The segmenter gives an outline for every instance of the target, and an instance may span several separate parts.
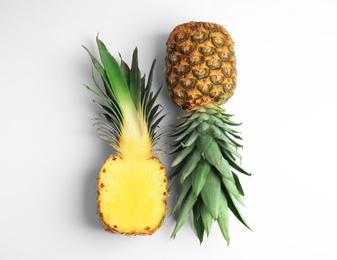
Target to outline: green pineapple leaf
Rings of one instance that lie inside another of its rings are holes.
[[[218,218],[220,200],[221,186],[221,180],[218,175],[219,174],[216,174],[212,168],[208,174],[207,179],[203,188],[200,193],[203,201],[213,218],[216,219]]]
[[[219,226],[222,233],[227,243],[228,246],[230,242],[229,231],[229,226],[228,209],[228,205],[226,197],[223,191],[222,191],[220,195],[220,199],[219,216],[217,220]]]
[[[209,163],[208,163],[204,160],[200,160],[192,175],[192,189],[195,195],[198,196],[203,188],[205,184],[209,173],[211,168]]]
[[[141,85],[141,77],[140,73],[141,73],[138,66],[138,50],[139,49],[135,48],[132,57],[132,63],[130,73],[130,80],[129,89],[131,97],[132,98],[136,108],[138,110],[140,109],[141,91],[140,87]]]
[[[177,233],[185,223],[187,221],[189,214],[197,200],[197,199],[191,191],[188,195],[186,200],[181,209],[178,217],[177,222],[171,236],[174,239]]]
[[[198,200],[196,204],[193,207],[193,224],[199,240],[200,244],[204,241],[203,240],[205,229],[201,216],[199,203],[200,201]]]

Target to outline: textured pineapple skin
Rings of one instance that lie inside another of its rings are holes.
[[[222,26],[214,23],[204,22],[193,22],[193,21],[176,26],[169,36],[167,41],[166,62],[166,80],[169,93],[175,103],[187,111],[196,106],[201,106],[208,103],[220,105],[226,102],[234,93],[236,86],[236,60],[233,41],[227,30]]]
[[[99,173],[96,199],[98,207],[97,213],[104,229],[109,232],[123,234],[131,236],[134,235],[151,235],[162,226],[167,209],[166,202],[168,197],[166,172],[165,168],[158,158],[153,156],[148,158],[142,157],[124,159],[122,155],[111,155],[103,164]]]

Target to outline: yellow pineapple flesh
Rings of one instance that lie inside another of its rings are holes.
[[[224,27],[215,23],[203,22],[195,22],[190,22],[178,25],[170,34],[167,41],[166,66],[166,80],[171,98],[180,106],[185,110],[191,109],[192,107],[209,103],[220,105],[226,102],[234,93],[236,86],[236,60],[234,50],[234,44],[230,35]]]
[[[103,165],[99,174],[97,203],[99,206],[99,211],[100,219],[105,229],[112,232],[123,233],[128,235],[141,234],[151,234],[159,228],[166,212],[166,205],[167,195],[166,184],[167,182],[165,169],[157,157],[148,158],[144,157],[125,157],[121,155],[116,155],[108,158]]]

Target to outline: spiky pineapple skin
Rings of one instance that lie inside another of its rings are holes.
[[[224,103],[233,95],[236,88],[236,60],[234,48],[234,43],[231,36],[225,28],[218,24],[207,22],[196,22],[192,21],[176,26],[169,36],[167,41],[166,64],[166,80],[169,93],[174,102],[187,111],[194,107],[208,103],[216,104],[220,105]]]

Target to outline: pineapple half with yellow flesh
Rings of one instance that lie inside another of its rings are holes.
[[[116,154],[110,156],[104,163],[101,168],[98,179],[97,195],[98,213],[101,222],[106,231],[131,235],[149,235],[153,233],[162,225],[166,210],[166,202],[168,196],[166,170],[156,155],[157,147],[162,135],[157,133],[156,128],[164,116],[161,115],[162,109],[160,105],[156,104],[156,100],[163,86],[155,94],[151,89],[155,59],[152,65],[147,81],[138,68],[138,53],[136,48],[133,54],[131,69],[121,58],[121,64],[117,63],[116,59],[110,54],[102,41],[97,38],[97,42],[101,63],[87,50],[91,58],[93,65],[92,77],[97,89],[85,86],[98,97],[100,101],[96,102],[103,111],[100,118],[96,118],[99,132],[103,138],[116,150]],[[102,84],[97,83],[95,69],[102,79]]]
[[[242,138],[233,127],[240,125],[231,120],[232,115],[228,114],[221,106],[232,96],[236,87],[236,61],[233,41],[229,33],[223,26],[214,23],[193,21],[176,26],[170,34],[167,42],[166,65],[166,81],[170,95],[174,102],[185,110],[187,114],[181,117],[184,121],[176,126],[174,136],[176,136],[173,153],[179,152],[172,165],[175,169],[172,175],[176,182],[181,182],[181,190],[172,212],[178,211],[178,220],[171,236],[174,237],[187,220],[190,212],[193,212],[193,222],[198,238],[202,243],[205,231],[209,235],[213,220],[217,222],[225,239],[230,242],[228,208],[245,226],[249,228],[236,203],[243,204],[241,197],[244,195],[237,173],[251,174],[243,169],[237,161],[242,159],[237,149],[243,146],[237,140]]]

